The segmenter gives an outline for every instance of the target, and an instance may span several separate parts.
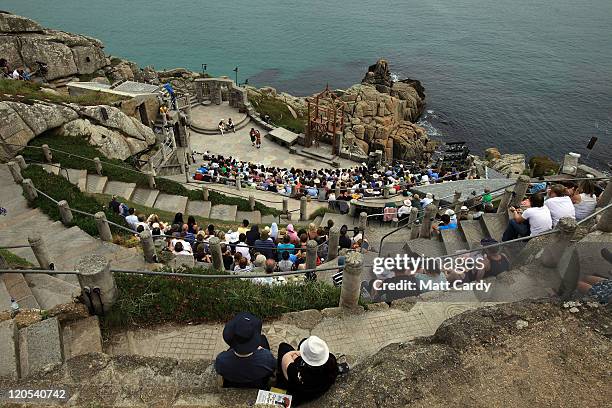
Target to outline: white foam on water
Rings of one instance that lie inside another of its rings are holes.
[[[390,73],[391,80],[394,82],[395,82],[399,81],[400,77],[399,74],[395,73],[391,72],[393,73]]]

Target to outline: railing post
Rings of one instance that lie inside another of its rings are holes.
[[[287,198],[283,198],[282,202],[283,208],[283,214],[288,214],[289,212],[289,202]]]
[[[255,199],[253,195],[250,195],[249,198],[249,204],[251,211],[254,211],[255,209]]]
[[[541,264],[547,267],[556,267],[560,261],[561,255],[566,251],[569,246],[577,228],[577,223],[575,219],[568,217],[564,217],[559,220],[557,227],[559,231],[555,236],[550,244],[546,245],[543,249],[543,252],[540,259]]]
[[[202,191],[203,193],[203,200],[205,201],[209,201],[209,190],[207,186],[204,186]]]
[[[306,221],[307,219],[307,200],[306,196],[302,196],[300,199],[300,221]]]
[[[395,216],[392,220],[392,226],[393,228],[397,228],[399,224],[399,219],[396,217]]]
[[[462,206],[461,197],[462,194],[461,191],[455,191],[454,194],[453,200],[454,208],[454,212],[457,214],[459,214],[461,206]]]
[[[46,246],[44,241],[39,234],[35,234],[27,237],[28,241],[41,269],[50,269],[51,264]]]
[[[365,212],[361,212],[359,215],[359,227],[362,234],[365,234],[365,231],[367,227],[368,221],[367,213]]]
[[[509,204],[510,203],[512,198],[513,190],[511,187],[507,187],[504,192],[502,196],[497,209],[497,213],[507,213]]]
[[[337,200],[339,198],[341,194],[341,190],[340,183],[338,182],[336,182],[335,189],[335,195]]]
[[[385,198],[389,198],[390,194],[390,190],[388,185],[385,185],[383,189],[383,197]]]
[[[527,175],[520,175],[518,178],[514,187],[513,196],[510,202],[510,205],[517,208],[519,207],[529,187],[530,179]]]
[[[213,268],[216,270],[224,270],[224,267],[220,241],[218,237],[212,237],[209,241],[210,251],[211,249]]]
[[[236,187],[237,191],[241,191],[242,187],[242,176],[240,173],[236,178]]]
[[[150,172],[148,172],[147,175],[147,179],[149,188],[152,190],[156,189],[156,183],[154,175]]]
[[[61,201],[57,203],[59,211],[61,220],[63,224],[67,226],[71,224],[73,220],[73,215],[69,206],[68,202],[65,200],[61,200]]]
[[[45,161],[49,163],[52,163],[52,159],[53,160],[51,151],[48,145],[47,144],[43,144],[42,147],[42,149]]]
[[[357,252],[348,252],[345,258],[345,266],[343,270],[341,291],[339,307],[350,310],[357,308],[360,294],[361,277],[363,266],[362,254]]]
[[[419,237],[422,238],[430,238],[431,236],[432,220],[435,216],[438,209],[438,207],[433,204],[430,204],[426,206],[424,213],[423,222],[421,226]]]
[[[418,208],[414,207],[412,207],[409,217],[409,221],[408,222],[410,226],[411,224],[410,231],[410,239],[414,239],[418,238],[420,226],[416,224],[418,217]]]
[[[105,257],[98,255],[87,255],[79,260],[75,268],[79,273],[77,276],[82,292],[82,296],[86,304],[90,311],[97,315],[103,315],[109,312],[112,306],[116,301],[118,297],[118,291],[114,277],[110,269],[110,262]]]
[[[8,167],[11,174],[15,183],[17,184],[21,184],[24,180],[22,176],[20,167],[19,167],[18,163],[14,162],[15,161],[12,161],[8,162]]]
[[[338,256],[340,229],[338,226],[334,226],[329,230],[328,245],[328,253],[326,261],[329,261],[334,259]]]
[[[602,212],[600,216],[599,220],[596,226],[597,229],[603,232],[612,232],[612,208],[608,208],[608,209]],[[612,182],[608,183],[612,185]]]
[[[106,216],[104,212],[100,211],[95,214],[94,217],[98,232],[101,240],[109,242],[112,242],[112,236],[110,228]]]
[[[29,179],[24,179],[21,184],[24,194],[27,200],[27,201],[31,202],[37,199],[38,198],[38,194],[31,180]]]
[[[307,242],[306,269],[315,269],[316,267],[317,253],[317,242],[314,240],[310,240]]]
[[[22,155],[19,155],[15,156],[14,160],[19,166],[21,170],[25,170],[27,167],[28,166],[23,156]]]
[[[94,161],[96,173],[99,175],[102,175],[102,164],[99,157],[96,157],[92,160]]]
[[[156,262],[155,247],[153,237],[150,231],[145,228],[139,235],[140,239],[140,243],[143,250],[145,261],[149,263],[152,263]]]

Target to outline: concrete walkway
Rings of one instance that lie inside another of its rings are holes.
[[[311,310],[287,314],[282,319],[264,323],[263,331],[270,343],[274,355],[280,342],[287,342],[296,347],[301,339],[310,335],[317,335],[328,343],[331,353],[346,355],[350,363],[354,364],[373,354],[388,344],[407,341],[419,337],[432,335],[444,320],[464,311],[486,305],[475,300],[474,301],[456,302],[421,302],[417,303],[397,302],[400,306],[389,308],[385,303],[373,305],[374,310],[352,315],[332,315],[337,309],[329,309],[322,312]],[[198,359],[213,360],[218,353],[229,348],[222,340],[223,324],[203,324],[194,326],[167,326],[159,328],[131,330],[113,335],[107,344],[105,352],[112,355],[120,355],[133,354],[154,357],[169,357],[181,360],[193,360]]]

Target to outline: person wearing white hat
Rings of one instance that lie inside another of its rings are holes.
[[[402,206],[398,209],[398,217],[400,220],[405,218],[410,215],[410,213],[412,209],[412,203],[410,199],[405,199]]]
[[[292,406],[318,398],[324,394],[334,383],[339,372],[336,357],[330,352],[326,342],[316,336],[311,336],[301,341],[297,350],[287,343],[280,343],[278,351],[278,357],[277,388],[286,389],[288,394],[292,395]]]

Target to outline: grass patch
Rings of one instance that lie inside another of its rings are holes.
[[[324,217],[325,214],[328,213],[337,213],[327,207],[319,207],[312,212],[309,217],[310,220],[313,220],[319,216]]]
[[[95,166],[94,162],[82,159],[76,156],[81,156],[91,159],[99,157],[103,165],[103,175],[107,176],[110,180],[134,183],[138,186],[148,188],[148,181],[146,176],[136,172],[134,167],[119,160],[106,158],[94,147],[90,145],[81,138],[49,135],[41,135],[30,142],[29,146],[41,146],[46,143],[51,148],[61,150],[67,153],[53,152],[53,163],[59,163],[62,167],[76,169],[86,169],[88,173],[95,174]],[[202,190],[192,190],[175,181],[160,177],[156,177],[157,189],[166,194],[186,196],[191,200],[202,201]],[[239,211],[250,211],[249,200],[238,197],[228,196],[211,191],[208,197],[212,205],[222,204],[237,205]],[[27,161],[44,162],[44,157],[41,149],[32,149],[25,148],[21,153]],[[266,206],[260,202],[256,202],[256,209],[263,215],[271,214],[275,215],[281,214],[279,210]]]
[[[72,96],[65,94],[58,94],[43,92],[41,85],[30,81],[22,81],[6,79],[0,79],[0,100],[17,101],[27,103],[32,103],[38,100],[42,100],[57,103],[75,103],[81,105],[111,105],[115,103],[126,99],[125,97],[101,92],[90,92],[86,94],[77,96]]]
[[[14,254],[8,250],[4,249],[0,249],[0,258],[3,258],[9,268],[13,269],[14,268],[27,268],[33,266],[29,261]]]
[[[150,276],[142,276],[131,274],[115,274],[117,285],[119,289],[119,298],[110,312],[102,321],[106,328],[123,328],[129,326],[143,326],[169,322],[180,323],[221,322],[231,319],[237,312],[248,311],[262,318],[275,318],[283,313],[314,308],[321,309],[338,305],[341,290],[323,282],[314,282],[273,286],[259,285],[236,279],[202,279]],[[187,270],[186,273],[203,274],[225,274],[221,272],[196,268]]]
[[[298,115],[298,119],[294,118],[286,104],[281,100],[271,96],[265,95],[249,95],[248,99],[254,108],[262,117],[266,114],[270,116],[271,121],[274,125],[283,127],[296,133],[303,133],[305,128],[307,119],[305,114],[302,112],[296,112]]]
[[[31,165],[22,171],[23,177],[31,179],[35,187],[51,197],[58,201],[65,200],[69,203],[71,209],[75,209],[93,214],[101,211],[105,212],[107,219],[120,225],[124,225],[125,223],[122,217],[109,210],[94,198],[82,192],[75,186],[61,176],[48,173],[42,167],[35,165]],[[39,197],[30,205],[41,210],[52,219],[57,221],[61,219],[57,204],[39,194]],[[98,232],[94,218],[73,212],[73,222],[70,226],[76,225],[91,236],[98,236]],[[128,232],[111,225],[111,230],[120,235],[130,235]]]

